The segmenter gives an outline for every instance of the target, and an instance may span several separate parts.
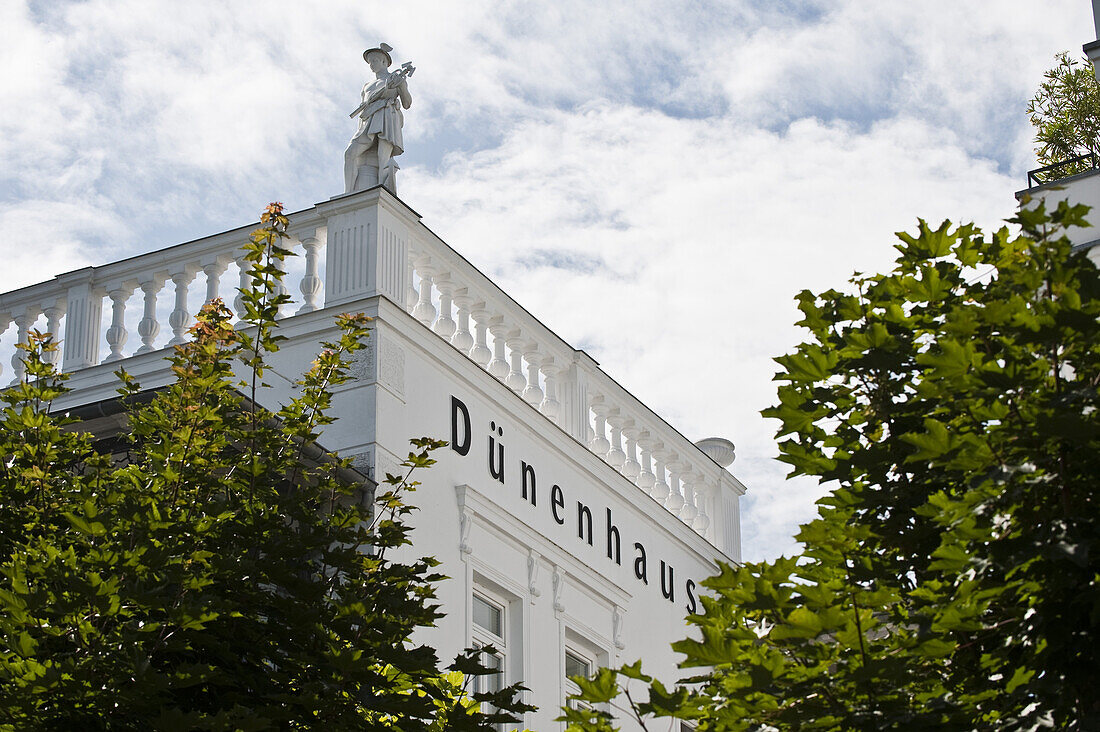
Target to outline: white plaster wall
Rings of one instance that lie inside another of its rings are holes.
[[[1033,199],[1045,201],[1049,212],[1055,208],[1058,201],[1067,200],[1073,203],[1089,205],[1092,209],[1087,216],[1090,228],[1071,227],[1066,233],[1072,244],[1077,245],[1085,244],[1100,239],[1100,171],[1095,170],[1081,174],[1033,191],[1022,191],[1017,194],[1018,198],[1025,194],[1031,195]]]
[[[423,483],[411,500],[420,510],[413,516],[415,553],[435,555],[449,579],[438,590],[447,617],[423,636],[448,659],[470,643],[469,595],[477,585],[504,599],[518,624],[509,640],[509,682],[522,680],[531,690],[529,701],[540,708],[524,720],[528,729],[547,730],[563,726],[553,721],[564,698],[563,645],[568,635],[606,665],[645,658],[647,670],[669,681],[679,676],[670,644],[686,635],[687,580],[697,583],[715,571],[716,549],[516,395],[387,300],[378,302],[372,385],[350,389],[337,403],[348,416],[324,437],[330,446],[366,448],[380,467],[407,451],[410,437],[427,436],[451,440],[452,395],[467,405],[471,420],[470,451],[464,456],[449,448],[437,452],[438,464],[418,477]],[[492,441],[504,445],[504,484],[491,477],[488,461],[490,421],[504,432]],[[607,508],[620,535],[621,565],[607,557]],[[535,467],[536,506],[522,496],[521,460]],[[592,510],[592,545],[578,537],[578,500]],[[349,426],[369,423],[360,409],[376,409],[374,440],[351,434]],[[648,585],[635,576],[636,540],[646,548]],[[662,560],[673,569],[672,602],[662,595],[660,574]],[[560,485],[564,499],[558,524],[551,509],[551,486]],[[460,499],[471,524],[464,543],[461,534]],[[617,637],[615,625],[616,606],[622,619]],[[555,566],[561,579],[555,595]]]

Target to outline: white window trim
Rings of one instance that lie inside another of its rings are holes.
[[[467,594],[467,646],[492,645],[497,648],[502,661],[501,688],[521,681],[530,676],[527,668],[529,623],[526,598],[523,589],[491,567],[467,554],[466,560]],[[475,595],[502,610],[502,626],[503,636],[498,636],[476,625],[473,621],[473,599]],[[521,730],[528,727],[529,716],[526,712],[521,717],[523,721],[519,724],[499,725],[499,730]],[[524,692],[520,698],[529,702],[528,692]]]
[[[504,603],[482,588],[478,587],[471,594],[470,632],[473,646],[479,648],[486,646],[492,646],[497,650],[496,656],[500,659],[500,675],[499,684],[501,688],[510,684],[508,673],[509,650],[507,637],[510,618],[508,603]],[[473,621],[473,609],[474,597],[497,609],[500,613],[502,635],[497,635],[490,630],[482,627]],[[478,677],[478,687],[482,683],[488,681],[488,677]],[[486,665],[484,659],[484,653],[481,662]]]
[[[566,670],[568,665],[567,657],[571,655],[587,664],[589,671],[589,679],[599,669],[600,665],[595,654],[576,643],[567,641],[563,648],[562,660],[563,676],[562,682],[565,695],[563,702],[572,708],[587,708],[591,706],[586,703],[567,699],[569,696],[580,692],[580,688],[570,678]]]
[[[587,662],[590,669],[590,675],[594,675],[600,668],[610,665],[613,659],[607,640],[601,637],[589,628],[571,618],[563,618],[561,649],[559,659],[561,674],[562,704],[566,704],[568,695],[579,692],[579,688],[567,677],[565,668],[567,652]],[[605,711],[610,709],[609,705],[601,704],[595,707]]]

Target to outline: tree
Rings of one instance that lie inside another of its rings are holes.
[[[639,665],[605,670],[580,686],[590,705],[608,701],[632,686],[649,688],[643,702],[636,687],[628,699],[640,720],[652,715],[697,720],[699,730],[765,729],[1096,729],[1099,724],[1100,657],[1095,640],[1100,632],[1100,515],[1095,484],[1100,460],[1100,274],[1084,253],[1073,253],[1061,230],[1083,223],[1085,207],[1060,203],[1054,212],[1027,202],[1016,219],[1021,235],[1002,229],[987,237],[972,225],[930,227],[921,221],[918,235],[901,234],[896,268],[888,274],[854,277],[850,292],[801,293],[798,302],[809,337],[796,351],[779,359],[779,404],[764,413],[780,421],[780,452],[794,475],[811,475],[832,486],[815,519],[801,528],[802,556],[729,568],[705,582],[704,615],[689,618],[697,632],[674,646],[696,674],[670,690],[644,674]],[[598,710],[567,710],[573,729],[611,730],[610,717]]]
[[[189,343],[176,347],[170,359],[176,382],[151,396],[123,371],[119,398],[128,406],[130,434],[123,445],[103,454],[74,420],[50,413],[50,403],[65,392],[65,375],[57,374],[45,356],[56,347],[51,335],[34,333],[24,348],[26,372],[18,386],[5,392],[0,425],[0,593],[0,729],[226,730],[301,729],[488,729],[527,707],[514,701],[515,687],[498,694],[466,695],[464,675],[484,672],[472,651],[461,655],[446,674],[432,649],[408,640],[415,629],[431,626],[441,613],[434,601],[435,559],[396,562],[389,555],[410,542],[405,494],[417,486],[410,473],[433,464],[429,452],[445,443],[417,439],[400,475],[389,475],[377,497],[343,459],[316,444],[336,386],[348,380],[348,356],[362,347],[369,320],[361,315],[339,315],[339,337],[325,347],[301,380],[297,397],[274,412],[260,406],[267,356],[280,347],[274,318],[287,296],[278,293],[288,218],[272,203],[245,249],[253,287],[242,291],[250,330],[233,330],[228,309],[215,300],[199,314]],[[482,713],[482,703],[495,705],[500,712]]]
[[[1082,64],[1063,51],[1056,56],[1058,64],[1044,74],[1044,81],[1028,105],[1027,111],[1036,133],[1035,138],[1037,159],[1041,166],[1059,166],[1048,174],[1051,180],[1072,175],[1095,166],[1095,161],[1069,161],[1080,156],[1100,154],[1100,88],[1091,63],[1087,60]]]

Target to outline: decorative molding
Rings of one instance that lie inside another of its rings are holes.
[[[377,332],[375,329],[368,338],[363,341],[363,348],[351,355],[349,362],[349,374],[354,381],[368,383],[374,381],[377,370],[375,366],[377,347]]]
[[[351,456],[352,467],[365,475],[379,484],[385,483],[386,474],[402,474],[401,465],[402,460],[384,448],[374,443],[370,443],[359,453]]]
[[[379,328],[372,328],[370,335],[363,343],[363,348],[353,354],[349,360],[349,374],[352,380],[351,385],[366,385],[377,384],[385,388],[403,401],[405,396],[405,379],[406,351],[391,338],[385,337]]]
[[[396,395],[403,399],[405,395],[405,368],[406,360],[405,351],[391,339],[386,339],[380,343],[381,351],[378,361],[378,378],[379,384],[387,388]]]
[[[612,612],[613,642],[614,647],[620,651],[626,647],[622,639],[622,634],[625,617],[623,607],[614,604]]]
[[[563,553],[563,547],[535,530],[499,505],[495,500],[469,485],[460,485],[455,487],[460,496],[459,510],[464,508],[470,512],[472,519],[494,534],[496,538],[506,541],[524,553],[533,548],[544,558],[554,555],[557,559],[558,571],[563,577],[567,571],[571,580],[586,594],[603,598],[610,604],[629,605],[634,593],[610,580],[599,572],[568,553]]]
[[[534,604],[536,598],[541,596],[541,591],[537,585],[541,554],[537,551],[533,549],[529,549],[527,559],[528,581],[528,590],[530,598],[530,602]]]
[[[467,502],[467,492],[470,486],[464,485],[455,486],[459,512],[459,549],[461,554],[467,555],[472,554],[473,550],[469,540],[470,533],[473,521],[473,514],[472,509]]]
[[[370,451],[366,451],[357,454],[350,457],[351,467],[357,471],[365,475],[372,480],[377,481],[374,468],[374,461]]]
[[[553,589],[553,608],[556,612],[560,613],[565,611],[565,607],[562,600],[562,593],[565,582],[565,576],[560,567],[556,563],[553,567],[552,583]]]

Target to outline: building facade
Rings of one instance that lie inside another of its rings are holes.
[[[302,253],[286,284],[300,292],[282,314],[280,333],[288,338],[273,360],[264,406],[272,407],[291,395],[295,378],[308,367],[323,340],[333,338],[336,313],[361,311],[375,318],[368,347],[356,355],[353,381],[340,387],[322,441],[372,477],[395,472],[413,437],[428,436],[450,441],[413,497],[414,554],[436,556],[447,579],[437,589],[446,617],[423,637],[447,659],[470,645],[494,645],[500,653],[490,660],[502,673],[484,684],[524,682],[538,711],[526,714],[522,728],[550,730],[571,686],[567,676],[641,658],[650,672],[669,682],[679,676],[670,643],[686,635],[685,615],[701,611],[699,583],[724,562],[740,560],[739,498],[746,488],[725,468],[733,461],[733,445],[720,438],[691,442],[604,373],[591,357],[562,340],[426,227],[420,217],[385,187],[347,193],[290,215],[292,246]],[[254,224],[144,255],[62,274],[53,280],[0,295],[0,346],[8,350],[34,327],[63,335],[57,366],[70,373],[72,390],[56,407],[74,408],[115,397],[115,369],[122,365],[147,389],[170,381],[165,349],[186,339],[189,321],[204,301],[220,296],[231,304],[244,281],[240,249]],[[14,356],[6,379],[19,379],[22,364]]]
[[[1028,188],[1016,192],[1016,199],[1027,205],[1033,205],[1040,201],[1045,202],[1048,210],[1053,210],[1059,202],[1065,200],[1072,204],[1083,204],[1092,208],[1086,220],[1092,225],[1088,228],[1072,227],[1065,232],[1075,250],[1086,251],[1091,260],[1100,265],[1100,174],[1100,155],[1094,152],[1028,172]],[[1083,45],[1082,49],[1092,65],[1095,76],[1100,82],[1100,0],[1092,0],[1092,5],[1096,39]],[[1073,165],[1072,169],[1082,171],[1072,175],[1065,175],[1068,165]]]

